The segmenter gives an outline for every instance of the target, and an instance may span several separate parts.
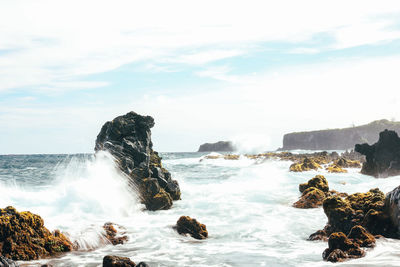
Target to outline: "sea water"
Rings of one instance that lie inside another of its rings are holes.
[[[327,220],[322,208],[310,209],[296,209],[291,206],[299,197],[298,185],[320,173],[328,179],[330,189],[348,193],[365,192],[372,188],[378,187],[386,193],[400,184],[400,176],[383,179],[378,179],[360,174],[358,169],[350,169],[346,174],[330,174],[323,170],[298,173],[288,172],[291,162],[276,160],[252,160],[242,156],[239,160],[204,159],[205,153],[161,153],[163,164],[179,182],[183,200],[175,201],[171,209],[159,211],[146,211],[138,199],[136,191],[128,186],[126,178],[119,173],[111,156],[105,152],[95,155],[10,155],[0,156],[0,207],[13,206],[19,211],[28,210],[41,216],[50,230],[59,229],[68,234],[71,240],[79,244],[80,249],[55,258],[26,262],[20,262],[21,266],[39,266],[46,263],[56,266],[101,266],[104,255],[126,256],[136,262],[145,261],[151,266],[334,266],[322,260],[322,252],[327,246],[327,242],[306,240],[311,233],[323,228]],[[334,265],[338,266],[399,266],[400,240],[380,238],[374,249],[368,249],[366,257]],[[191,216],[207,226],[209,239],[199,240],[177,234],[173,227],[181,215]],[[102,224],[112,222],[119,225],[130,239],[126,244],[114,246],[106,243],[102,235]]]

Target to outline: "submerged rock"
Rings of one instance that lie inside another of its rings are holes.
[[[193,217],[193,219],[188,216],[181,216],[177,222],[176,228],[178,233],[181,234],[188,234],[194,238],[197,239],[205,239],[208,237],[208,233],[205,225],[200,223],[195,219]]]
[[[379,133],[379,141],[372,145],[368,145],[367,143],[355,145],[355,151],[356,151],[366,156],[366,161],[362,167],[361,173],[372,176],[377,177],[385,177],[392,176],[400,174],[400,139],[395,131],[386,130]]]
[[[128,241],[128,237],[126,236],[121,235],[121,233],[118,233],[117,229],[115,228],[113,223],[105,223],[103,226],[104,231],[105,229],[105,237],[111,244],[115,245],[122,244]]]
[[[110,255],[108,255],[103,258],[103,267],[133,267],[137,266],[136,264],[127,257],[122,257]]]
[[[179,200],[181,195],[179,186],[177,181],[173,180],[170,173],[162,166],[161,159],[156,151],[153,150],[153,145],[151,139],[151,133],[150,128],[154,127],[154,119],[149,116],[142,116],[134,112],[130,112],[125,115],[120,116],[111,121],[105,123],[96,139],[95,152],[105,150],[111,153],[114,157],[119,167],[130,179],[130,183],[139,189],[140,198],[145,205],[147,209],[152,210],[169,209],[172,205],[172,200]]]
[[[1,254],[6,257],[15,260],[33,260],[58,254],[64,252],[71,251],[74,247],[70,240],[63,234],[57,230],[52,233],[46,228],[45,229],[43,220],[40,216],[27,211],[21,212],[17,212],[15,208],[10,206],[0,210],[0,244]]]

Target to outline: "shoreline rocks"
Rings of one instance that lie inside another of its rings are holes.
[[[151,133],[150,129],[154,126],[154,119],[149,116],[142,116],[134,112],[130,112],[125,115],[120,116],[111,121],[105,123],[102,128],[96,139],[95,152],[104,150],[109,152],[115,159],[120,170],[127,175],[129,182],[139,189],[139,195],[143,204],[145,204],[147,210],[152,210],[169,209],[172,205],[173,200],[179,200],[181,196],[179,185],[177,181],[172,179],[170,173],[162,166],[161,159],[157,152],[153,150],[153,144],[151,140]]]
[[[58,230],[55,230],[52,234],[48,229],[44,227],[43,219],[39,216],[28,211],[19,212],[18,213],[14,207],[9,206],[4,209],[0,209],[0,243],[1,255],[13,260],[35,260],[44,257],[57,255],[64,252],[68,252],[73,250],[74,246],[68,238]]]
[[[366,156],[366,162],[362,165],[361,173],[379,178],[385,178],[391,176],[400,175],[400,139],[397,133],[393,131],[386,130],[379,133],[379,139],[376,143],[372,145],[368,145],[367,143],[359,144],[355,144],[355,151],[356,151]]]
[[[176,227],[177,232],[180,234],[188,234],[194,238],[197,239],[206,239],[208,236],[208,232],[205,225],[200,223],[195,219],[188,216],[181,216],[177,222]]]

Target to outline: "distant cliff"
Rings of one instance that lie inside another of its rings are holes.
[[[198,152],[231,152],[235,151],[235,149],[231,141],[220,141],[216,143],[206,143],[199,146]]]
[[[338,150],[353,149],[356,143],[367,143],[371,144],[377,142],[379,137],[380,132],[386,129],[395,131],[400,134],[400,122],[393,122],[386,120],[378,120],[365,125],[354,127],[339,129],[334,129],[305,132],[298,132],[285,134],[283,138],[283,146],[282,150],[304,149],[311,150]]]

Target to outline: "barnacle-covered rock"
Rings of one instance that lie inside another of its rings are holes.
[[[6,257],[15,260],[32,260],[54,255],[64,252],[70,251],[74,249],[74,247],[70,240],[63,234],[57,230],[52,233],[46,228],[45,229],[43,220],[40,216],[27,211],[19,212],[13,207],[10,206],[0,210],[0,244],[1,254]]]
[[[181,234],[188,234],[194,238],[197,239],[206,239],[208,236],[208,232],[205,225],[200,223],[195,219],[193,217],[193,219],[188,216],[181,216],[177,222],[176,228],[178,233]]]

